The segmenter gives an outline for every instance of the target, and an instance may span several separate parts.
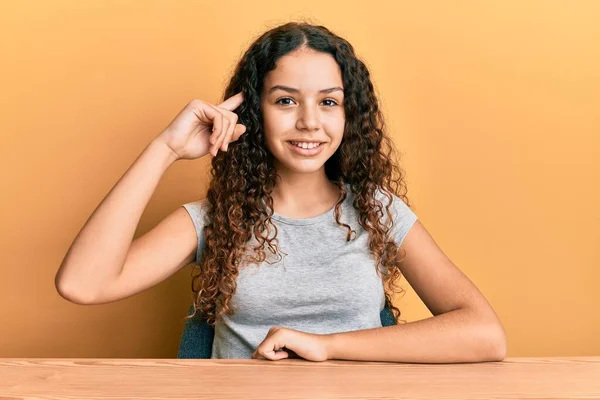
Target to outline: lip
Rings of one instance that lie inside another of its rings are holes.
[[[325,143],[322,143],[318,146],[314,148],[310,149],[305,149],[295,146],[288,141],[285,143],[289,146],[291,150],[297,154],[304,156],[313,156],[318,154],[323,150]]]

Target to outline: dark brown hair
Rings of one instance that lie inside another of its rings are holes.
[[[350,226],[340,221],[341,205],[347,195],[346,184],[355,195],[353,205],[358,211],[360,225],[369,233],[369,249],[379,267],[377,273],[382,277],[385,288],[386,305],[391,309],[398,323],[401,311],[391,303],[391,294],[404,291],[396,285],[401,275],[397,244],[388,236],[393,220],[390,210],[393,193],[408,205],[403,171],[394,162],[395,147],[384,131],[384,121],[367,66],[355,55],[352,44],[323,27],[303,22],[289,22],[266,32],[253,42],[238,63],[223,96],[223,100],[243,91],[245,101],[235,110],[239,123],[246,125],[246,132],[236,141],[229,144],[228,152],[220,152],[212,159],[211,180],[207,194],[208,204],[206,224],[203,233],[205,239],[201,259],[196,261],[197,275],[192,272],[192,291],[194,295],[194,313],[186,318],[192,318],[198,310],[212,327],[221,313],[234,314],[229,304],[236,289],[238,270],[247,252],[247,244],[254,236],[259,244],[248,254],[255,254],[252,262],[262,262],[266,259],[264,244],[273,255],[279,251],[276,239],[278,229],[272,224],[273,204],[272,192],[275,186],[276,173],[273,156],[266,148],[260,104],[260,95],[266,74],[275,68],[278,58],[303,48],[330,54],[341,68],[344,90],[345,130],[339,149],[325,163],[326,177],[339,186],[341,197],[335,207],[336,222],[347,229],[345,240],[350,241],[355,235]],[[389,200],[384,210],[388,217],[385,224],[382,220],[384,204],[375,197],[378,190]],[[263,232],[273,231],[273,237],[264,237]]]

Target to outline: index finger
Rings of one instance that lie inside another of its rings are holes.
[[[225,100],[225,101],[218,105],[218,106],[228,110],[232,111],[242,104],[244,100],[242,91],[240,92],[235,95]]]

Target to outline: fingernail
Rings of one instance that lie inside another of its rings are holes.
[[[228,148],[228,144],[226,144],[225,146],[225,150],[227,153]]]

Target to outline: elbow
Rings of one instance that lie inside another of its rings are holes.
[[[503,325],[499,319],[495,314],[478,313],[472,319],[473,323],[472,346],[472,359],[481,362],[496,362],[503,361],[507,355],[507,336]]]
[[[64,299],[75,304],[82,305],[87,305],[94,304],[94,300],[91,296],[83,294],[79,291],[75,290],[64,282],[58,279],[58,274],[54,281],[55,288],[58,294]]]
[[[499,337],[497,340],[496,347],[496,352],[494,361],[503,361],[507,356],[507,337],[504,328],[500,325],[499,332],[500,330]]]
[[[504,329],[501,324],[486,327],[486,333],[483,338],[485,351],[485,357],[483,361],[499,362],[504,360],[507,355],[507,337]]]

